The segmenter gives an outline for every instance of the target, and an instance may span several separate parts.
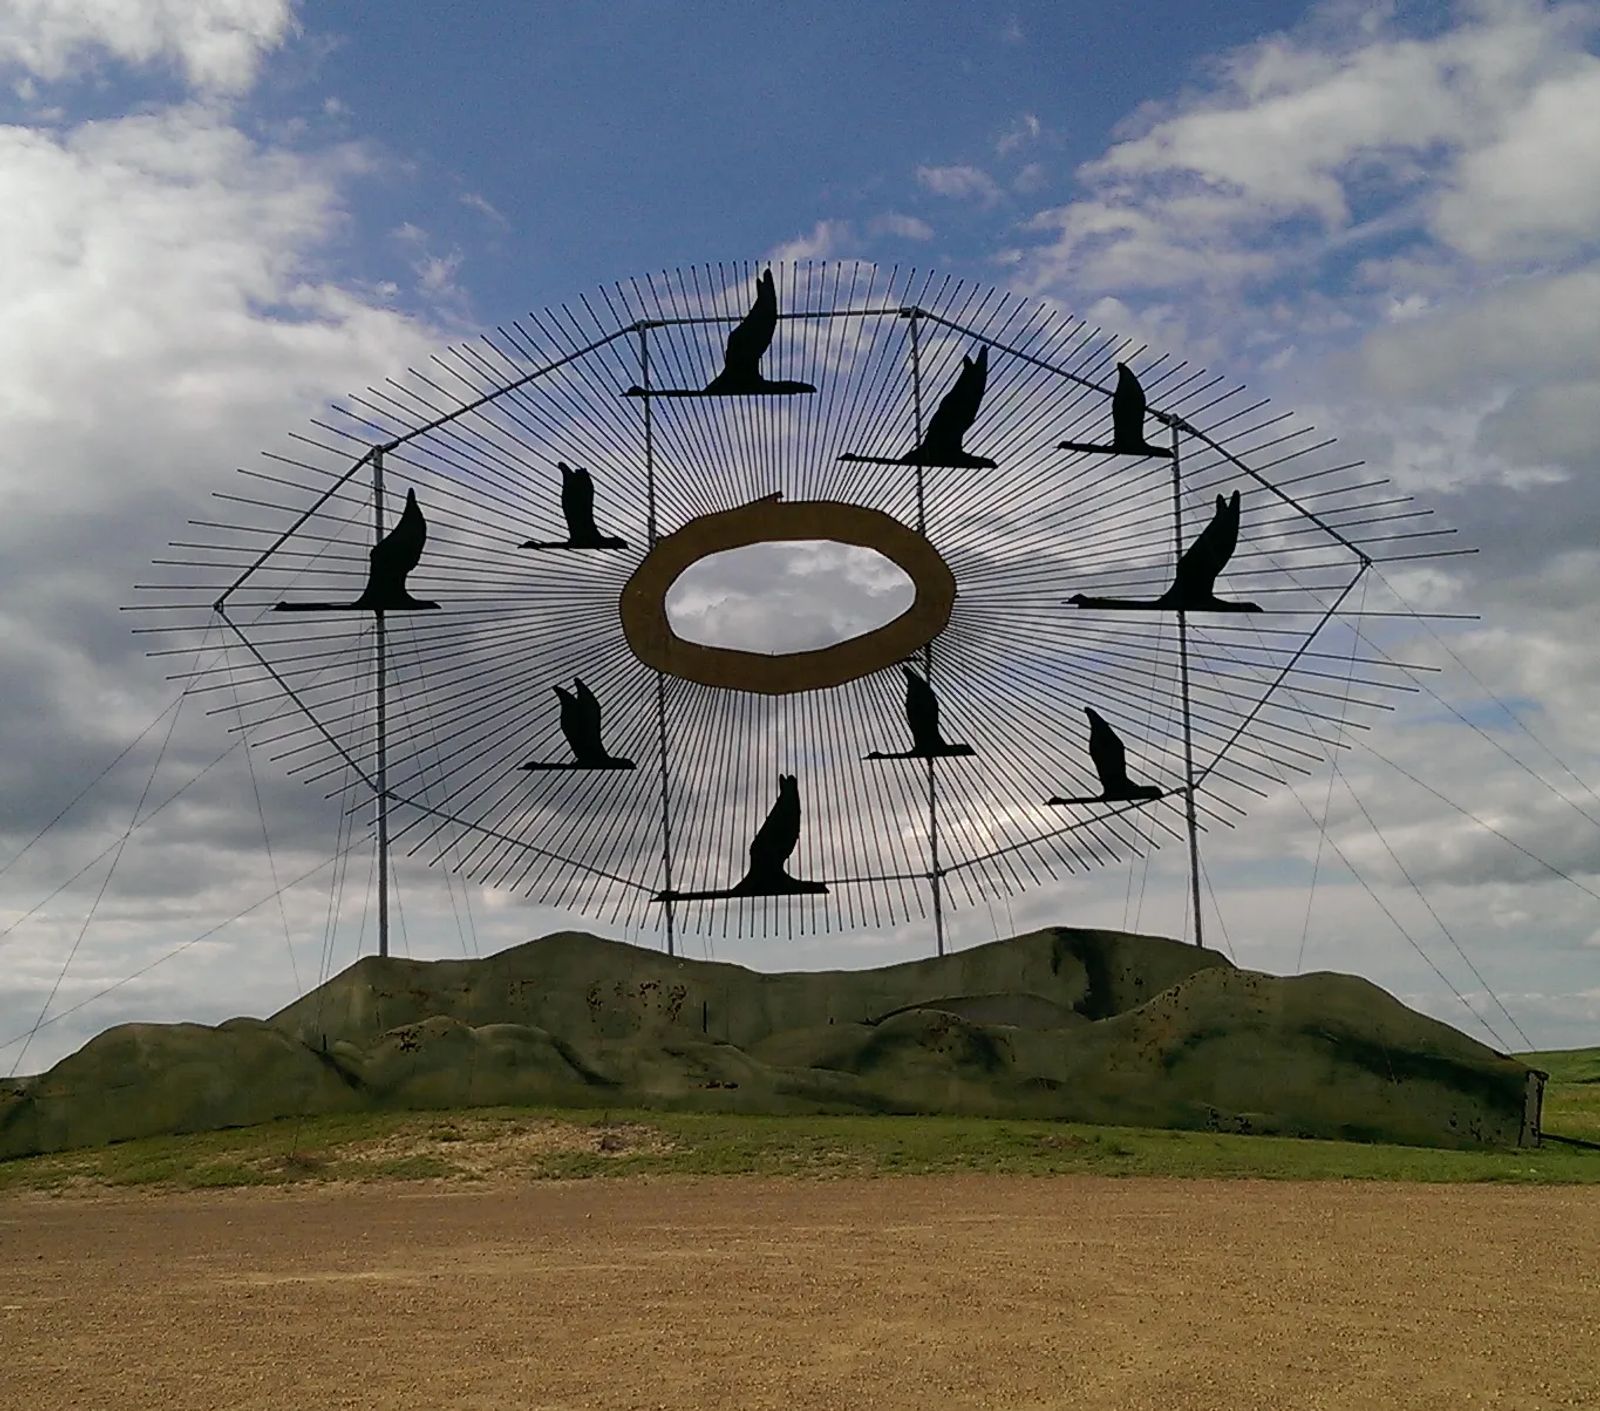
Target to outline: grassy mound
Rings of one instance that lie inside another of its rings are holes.
[[[737,966],[681,959],[568,932],[474,961],[363,960],[266,1021],[234,1020],[217,1027],[125,1025],[104,1033],[45,1074],[0,1087],[0,1157],[69,1149],[148,1135],[214,1130],[294,1115],[499,1106],[628,1107],[750,1114],[947,1114],[1484,1148],[1508,1148],[1535,1138],[1538,1081],[1529,1068],[1403,1006],[1369,982],[1330,973],[1282,978],[1237,969],[1218,954],[1159,938],[1054,928],[941,957],[865,971],[759,974]]]

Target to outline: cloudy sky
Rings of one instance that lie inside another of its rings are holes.
[[[1592,611],[1600,576],[1600,4],[1125,3],[1113,6],[816,3],[766,15],[736,3],[369,5],[258,0],[13,0],[0,14],[0,459],[7,513],[0,520],[0,1045],[0,1067],[35,1072],[113,1022],[268,1014],[372,944],[369,848],[341,837],[339,812],[229,735],[221,695],[183,699],[118,605],[232,472],[334,397],[412,365],[441,345],[622,276],[704,259],[853,257],[934,267],[1034,296],[1216,369],[1303,413],[1483,551],[1390,577],[1412,605],[1482,616],[1401,639],[1395,655],[1444,668],[1331,771],[1265,799],[1237,833],[1208,842],[1207,937],[1244,963],[1275,971],[1350,969],[1483,1038],[1512,1048],[1600,1043],[1600,654]],[[955,915],[957,945],[1052,922],[1184,931],[1183,859],[1170,847],[1148,862]],[[402,865],[396,951],[419,956],[476,954],[581,921]],[[717,941],[716,956],[765,967],[878,964],[929,952],[926,926],[776,944]]]

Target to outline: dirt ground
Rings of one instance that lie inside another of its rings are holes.
[[[1118,1411],[1314,1411],[1318,1408],[1600,1408],[1600,1194],[1593,1189],[974,1176],[811,1182],[746,1179],[603,1180],[445,1189],[403,1185],[125,1197],[14,1197],[0,1201],[0,1407],[37,1411],[163,1408],[588,1409],[611,1411],[898,1411],[902,1408],[1114,1408]]]

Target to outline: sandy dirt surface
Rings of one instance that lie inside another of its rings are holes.
[[[1143,1411],[1600,1407],[1600,1192],[1583,1189],[970,1176],[815,1182],[740,1179],[603,1180],[445,1189],[411,1185],[130,1197],[21,1196],[0,1200],[0,1407],[37,1411],[162,1408],[584,1409],[701,1411],[898,1411],[902,1408],[1112,1408]]]

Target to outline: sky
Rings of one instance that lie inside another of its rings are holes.
[[[349,913],[327,918],[338,812],[229,737],[215,701],[184,701],[122,612],[148,565],[249,459],[337,396],[409,367],[439,348],[624,276],[707,259],[858,259],[933,268],[1052,302],[1107,328],[1217,368],[1308,417],[1482,551],[1394,574],[1412,605],[1481,617],[1404,643],[1408,657],[1443,669],[1339,769],[1261,800],[1238,832],[1208,843],[1209,933],[1240,963],[1274,971],[1347,969],[1502,1048],[1600,1043],[1600,650],[1591,615],[1600,571],[1600,341],[1600,4],[1486,0],[1457,4],[816,4],[765,13],[733,3],[366,5],[265,0],[14,0],[0,15],[0,469],[0,976],[0,1065],[37,1072],[111,1023],[269,1013],[373,944],[360,904],[368,853],[352,853]],[[1036,889],[952,919],[957,946],[1049,923],[1184,932],[1183,859],[1168,848],[1148,864]],[[473,955],[585,921],[401,866],[402,954]],[[927,926],[783,942],[718,942],[715,955],[765,969],[879,964],[929,953]],[[170,807],[128,829],[219,755]]]

